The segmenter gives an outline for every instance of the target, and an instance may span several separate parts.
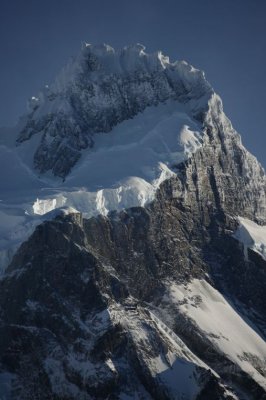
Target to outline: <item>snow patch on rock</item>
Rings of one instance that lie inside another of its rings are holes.
[[[244,249],[246,258],[248,259],[248,248],[249,248],[261,255],[264,260],[266,260],[266,226],[262,226],[246,218],[238,217],[239,225],[236,231],[233,236],[244,245]]]

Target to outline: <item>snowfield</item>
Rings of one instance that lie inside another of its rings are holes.
[[[184,106],[176,102],[172,101],[155,107],[149,107],[132,119],[123,122],[114,128],[111,133],[101,133],[96,135],[94,147],[85,151],[79,161],[64,181],[47,174],[39,178],[34,171],[31,157],[39,140],[36,136],[17,147],[14,147],[17,131],[3,132],[0,136],[0,181],[1,193],[0,212],[1,216],[0,223],[0,269],[3,270],[20,244],[31,234],[37,225],[45,219],[45,215],[56,209],[64,207],[72,207],[83,213],[84,217],[90,217],[99,214],[107,215],[109,211],[138,206],[143,206],[153,200],[156,190],[163,181],[174,175],[174,166],[187,158],[202,145],[202,134],[200,124],[190,117]]]
[[[189,283],[185,285],[178,285],[174,283],[170,285],[164,299],[163,304],[169,304],[171,308],[169,312],[174,316],[175,312],[183,314],[189,318],[193,325],[195,330],[203,332],[208,338],[215,348],[224,354],[243,370],[253,377],[265,390],[266,386],[266,378],[258,371],[262,368],[265,374],[266,356],[266,342],[253,330],[251,325],[244,321],[225,298],[214,288],[210,284],[203,280],[194,279]]]

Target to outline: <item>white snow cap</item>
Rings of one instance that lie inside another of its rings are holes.
[[[205,87],[207,91],[212,89],[206,79],[203,72],[193,67],[185,61],[176,61],[171,63],[168,56],[165,56],[160,50],[152,53],[146,52],[146,47],[142,44],[138,43],[126,46],[120,49],[115,49],[109,45],[104,43],[95,45],[85,42],[80,52],[77,57],[72,57],[70,61],[57,77],[56,84],[52,89],[62,90],[62,85],[64,86],[74,81],[80,73],[88,68],[88,64],[91,62],[92,69],[90,72],[93,77],[104,74],[127,74],[133,71],[139,70],[145,72],[151,72],[157,70],[169,69],[171,75],[176,74],[178,78],[186,81],[188,86],[199,80]]]

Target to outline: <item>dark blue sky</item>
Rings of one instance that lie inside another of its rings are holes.
[[[116,47],[137,42],[144,43],[148,51],[161,50],[172,59],[185,59],[196,67],[204,70],[208,79],[223,100],[225,110],[235,127],[241,134],[245,145],[266,167],[266,120],[265,116],[266,98],[266,0],[96,0],[1,0],[0,5],[0,125],[13,125],[18,116],[25,111],[27,98],[38,93],[39,88],[51,81],[71,55],[77,54],[83,41],[94,43],[104,42]]]

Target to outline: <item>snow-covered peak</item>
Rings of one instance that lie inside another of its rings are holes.
[[[35,135],[41,133],[40,143],[34,155],[34,164],[36,169],[43,173],[51,170],[53,174],[64,178],[70,171],[81,155],[81,150],[93,146],[94,137],[97,132],[109,132],[118,124],[133,117],[142,112],[148,107],[155,106],[170,100],[186,106],[186,111],[190,117],[201,119],[202,115],[209,109],[209,102],[215,92],[206,80],[203,72],[196,69],[184,61],[170,62],[169,58],[160,51],[148,53],[143,45],[139,44],[131,45],[117,50],[106,44],[95,45],[85,44],[78,55],[65,66],[51,85],[47,85],[38,95],[32,96],[28,103],[29,114],[21,124],[17,142],[21,143]]]
[[[146,52],[145,46],[139,43],[130,45],[116,50],[108,44],[98,44],[96,45],[85,43],[80,52],[76,57],[72,57],[56,78],[55,82],[51,86],[52,90],[56,93],[66,90],[67,87],[77,80],[79,80],[81,75],[85,74],[88,79],[89,76],[92,80],[96,80],[105,75],[113,74],[118,75],[126,75],[137,71],[149,74],[162,71],[166,69],[171,75],[171,79],[182,80],[185,89],[198,81],[199,85],[204,87],[206,91],[211,90],[211,87],[206,80],[203,72],[193,67],[185,61],[180,61],[170,62],[169,57],[163,54],[161,50],[151,53]]]

